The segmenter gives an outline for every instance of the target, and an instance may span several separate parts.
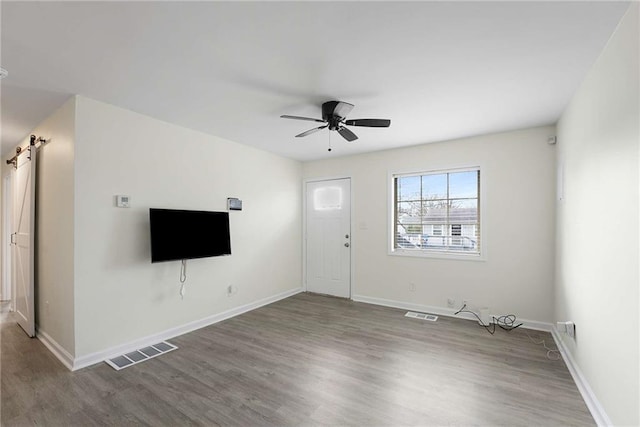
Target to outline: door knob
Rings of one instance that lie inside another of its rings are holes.
[[[349,234],[345,234],[345,238],[349,238]]]
[[[345,242],[347,243],[344,243],[344,246],[348,248],[349,246],[350,248],[350,246],[349,242]]]

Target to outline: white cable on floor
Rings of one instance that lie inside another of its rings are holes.
[[[547,351],[546,355],[547,359],[552,360],[559,360],[561,359],[561,355],[559,350],[557,349],[550,349],[546,344],[545,340],[542,340],[538,342],[533,338],[524,330],[526,334],[533,343],[538,345],[542,344],[543,346]],[[550,357],[550,354],[556,354],[555,358]]]

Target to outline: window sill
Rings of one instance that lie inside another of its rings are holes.
[[[456,253],[450,252],[428,251],[416,250],[397,249],[393,250],[389,250],[388,255],[393,256],[425,258],[455,260],[470,261],[479,261],[483,262],[487,260],[483,254],[473,253]]]

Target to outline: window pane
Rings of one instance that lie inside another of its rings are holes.
[[[477,198],[478,196],[477,192],[478,188],[478,171],[470,171],[466,172],[449,173],[449,198]]]
[[[338,187],[322,187],[314,190],[313,197],[314,198],[313,202],[314,210],[340,210],[342,207],[343,197],[342,192],[342,188]]]
[[[450,201],[449,218],[451,223],[466,224],[478,222],[478,203],[477,199],[454,199]]]
[[[422,225],[420,224],[414,223],[416,224],[404,224],[404,228],[407,234],[422,234]]]
[[[421,203],[418,201],[414,202],[399,202],[397,216],[398,222],[420,222],[421,212]],[[412,218],[414,221],[408,221],[407,218]]]
[[[411,235],[404,234],[400,233],[396,234],[395,248],[410,249],[416,249],[419,247],[411,240],[416,240],[411,238]]]
[[[447,198],[447,174],[436,174],[432,175],[426,175],[422,176],[422,196],[424,200],[445,199]]]
[[[447,207],[447,200],[442,201],[423,201],[423,222],[431,224],[436,223],[446,223]]]
[[[446,249],[449,239],[448,237],[444,236],[443,230],[446,226],[443,224],[435,224],[431,226],[425,226],[425,229],[429,228],[430,233],[424,233],[422,237],[421,245],[422,249],[440,250]]]
[[[466,236],[472,238],[477,238],[477,234],[476,231],[477,227],[476,224],[464,224],[462,225],[461,234],[462,236]]]
[[[398,186],[398,200],[420,200],[420,176],[409,176],[407,177],[401,177],[397,178]]]

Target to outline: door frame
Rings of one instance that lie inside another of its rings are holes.
[[[2,300],[10,301],[10,307],[13,312],[14,306],[13,297],[14,293],[12,277],[12,261],[10,239],[13,227],[13,168],[10,168],[2,177],[2,244],[2,293],[1,291]]]
[[[355,294],[356,284],[354,272],[355,270],[355,262],[354,249],[357,245],[354,235],[355,229],[354,216],[354,180],[352,176],[348,175],[339,175],[335,176],[326,176],[310,178],[304,178],[302,188],[302,198],[303,202],[302,211],[302,275],[303,282],[302,287],[303,291],[307,291],[307,210],[307,183],[320,182],[349,179],[350,191],[350,215],[349,222],[351,230],[350,247],[351,251],[350,260],[350,272],[349,279],[350,281],[349,300],[353,300]]]

